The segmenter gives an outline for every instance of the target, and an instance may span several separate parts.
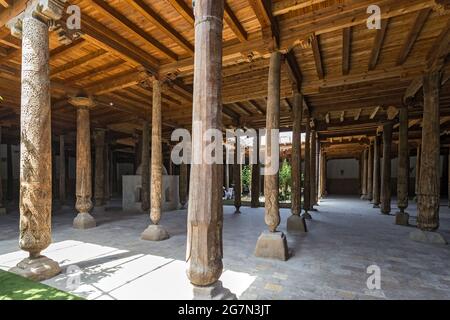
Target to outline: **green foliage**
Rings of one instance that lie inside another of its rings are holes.
[[[287,160],[285,159],[283,162],[279,171],[279,179],[281,192],[280,193],[280,200],[284,201],[285,200],[289,200],[291,197],[291,189],[290,191],[292,181],[291,176],[291,166]]]
[[[251,184],[251,169],[250,165],[243,165],[242,170],[241,177],[243,186],[245,186],[249,188]]]

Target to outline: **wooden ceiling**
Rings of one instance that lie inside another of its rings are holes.
[[[291,116],[293,88],[298,88],[304,94],[305,108],[315,120],[316,127],[322,139],[346,136],[369,136],[374,134],[382,121],[388,118],[392,106],[400,107],[409,96],[416,96],[415,103],[410,108],[413,119],[421,118],[421,76],[431,60],[442,59],[444,64],[441,95],[441,112],[443,116],[450,116],[450,66],[448,62],[450,23],[447,0],[348,0],[226,0],[223,39],[223,121],[225,126],[263,127],[265,123],[268,69],[270,52],[276,42],[285,55],[282,72],[281,91],[281,126],[286,130],[291,127]],[[192,115],[192,95],[194,36],[192,0],[69,0],[68,3],[80,6],[82,28],[70,44],[61,44],[58,34],[52,32],[50,38],[52,97],[52,122],[54,135],[75,132],[75,109],[68,104],[67,97],[81,90],[94,95],[99,104],[91,113],[92,127],[106,127],[119,134],[121,139],[141,131],[141,121],[151,113],[152,89],[145,80],[150,72],[167,80],[163,93],[163,132],[167,140],[175,127],[190,127]],[[20,40],[13,38],[4,24],[25,8],[26,0],[0,0],[0,96],[4,97],[0,104],[0,124],[7,128],[5,137],[19,137],[21,45]],[[367,28],[367,6],[377,3],[382,13],[382,29],[373,30]],[[420,120],[411,126],[412,131],[420,130]],[[448,129],[445,121],[442,132]]]

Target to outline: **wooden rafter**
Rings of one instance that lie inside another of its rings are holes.
[[[379,59],[388,27],[390,19],[385,19],[381,21],[381,29],[377,29],[375,38],[370,57],[369,62],[368,70],[374,70],[376,67],[379,60]]]
[[[315,64],[316,69],[318,77],[322,80],[325,76],[323,66],[321,54],[320,50],[319,37],[318,35],[313,35],[312,40],[312,48]]]
[[[297,92],[301,92],[302,79],[302,75],[295,54],[291,49],[285,56],[288,69],[288,72],[292,82],[294,88],[296,88]]]
[[[191,8],[188,6],[184,0],[167,0],[183,18],[193,26],[195,22],[195,18]]]
[[[224,5],[224,19],[227,24],[240,41],[243,42],[247,41],[247,33],[230,7],[225,0]]]
[[[270,36],[275,39],[276,45],[278,47],[280,43],[280,28],[277,20],[272,14],[272,2],[269,0],[248,0],[248,1],[256,15],[257,18],[263,30],[263,34],[270,30]]]
[[[350,70],[351,48],[351,44],[352,28],[348,27],[343,29],[342,34],[342,74],[344,75],[348,75]]]

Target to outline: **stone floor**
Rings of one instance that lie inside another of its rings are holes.
[[[223,283],[241,299],[450,299],[450,246],[425,244],[411,241],[407,235],[413,228],[394,225],[394,216],[383,216],[367,202],[354,198],[329,197],[321,202],[308,225],[309,233],[305,235],[287,234],[289,247],[293,255],[287,262],[266,260],[252,256],[256,240],[265,227],[263,218],[264,209],[241,208],[242,215],[233,215],[233,207],[224,208],[224,272],[222,278]],[[56,212],[53,218],[53,244],[43,253],[61,264],[64,273],[44,283],[92,299],[192,299],[191,288],[185,275],[186,211],[182,210],[165,213],[161,222],[170,232],[171,238],[165,242],[155,243],[140,240],[140,234],[150,222],[147,214],[124,214],[119,207],[110,207],[106,213],[95,215],[99,226],[90,230],[75,230],[70,226],[75,213],[71,210]],[[11,213],[6,216],[0,216],[0,268],[7,269],[27,255],[18,249],[18,214]],[[371,265],[378,265],[381,271],[381,290],[368,290],[366,283],[369,276],[366,269]],[[450,241],[450,210],[442,201],[441,212],[441,233]],[[280,230],[286,232],[286,220],[289,216],[289,210],[282,209]],[[412,216],[411,222],[415,224],[416,206],[412,203],[408,211]]]

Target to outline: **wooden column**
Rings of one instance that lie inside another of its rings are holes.
[[[367,171],[368,169],[367,176],[367,200],[372,201],[373,197],[373,166],[374,162],[373,151],[373,147],[372,142],[370,142],[368,150],[368,164]]]
[[[379,208],[380,204],[380,179],[381,181],[380,172],[380,140],[378,136],[375,136],[374,141],[374,154],[373,175],[373,189],[372,187],[373,194],[373,198],[372,200],[374,209],[375,208]]]
[[[420,179],[420,168],[421,160],[421,145],[420,142],[417,146],[416,151],[417,152],[416,159],[416,163],[415,182],[415,197],[416,203],[418,200],[419,189]]]
[[[111,199],[111,191],[110,186],[111,182],[110,175],[110,144],[110,138],[109,131],[106,131],[105,141],[104,164],[105,169],[104,188],[104,199],[105,205],[107,205]]]
[[[409,225],[409,215],[405,211],[408,206],[408,196],[409,174],[409,158],[408,135],[408,109],[409,108],[405,107],[400,108],[399,120],[400,124],[399,131],[398,157],[397,176],[397,205],[400,211],[396,215],[396,224],[403,225]]]
[[[422,142],[420,174],[418,201],[418,207],[417,224],[420,229],[426,231],[433,231],[439,228],[440,181],[440,121],[439,116],[440,72],[430,72],[424,76],[424,84],[423,88],[424,96],[424,104],[422,128]]]
[[[292,165],[291,173],[292,187],[292,197],[291,208],[292,216],[288,218],[287,225],[287,230],[290,232],[307,232],[306,223],[304,217],[301,217],[301,165],[301,128],[303,108],[303,96],[297,92],[294,94],[293,117],[292,153],[291,163]]]
[[[260,169],[259,160],[260,162],[259,153],[259,135],[257,134],[255,138],[253,140],[253,148],[255,155],[255,161],[257,162],[252,164],[251,183],[251,208],[255,208],[259,207],[260,187]]]
[[[153,224],[152,224],[142,233],[141,237],[143,240],[158,241],[166,240],[170,237],[166,229],[159,224],[161,218],[162,200],[162,170],[163,166],[162,143],[162,105],[161,96],[162,84],[160,80],[153,78],[152,85],[153,92],[152,115],[152,130],[151,153],[151,185],[150,208],[150,218]]]
[[[64,206],[66,201],[66,166],[65,145],[65,136],[60,134],[59,139],[59,199],[62,206]]]
[[[362,192],[361,199],[365,200],[367,197],[367,184],[368,160],[368,150],[366,149],[365,148],[362,154],[361,161],[362,166],[361,179]]]
[[[448,188],[447,192],[448,198],[448,207],[450,207],[450,147],[448,150],[447,159],[448,157],[447,162],[448,160],[447,167],[448,171],[447,172],[447,180]]]
[[[223,218],[222,195],[222,179],[223,169],[221,164],[201,162],[192,164],[191,169],[187,229],[187,249],[186,253],[187,273],[190,282],[196,286],[205,287],[213,287],[221,284],[218,280],[222,273],[222,232]],[[202,153],[203,147],[203,134],[205,130],[210,129],[222,130],[222,103],[221,99],[222,81],[222,41],[224,0],[196,0],[194,9],[195,19],[195,41],[194,70],[193,121],[202,125],[202,130],[193,130],[192,140],[201,142],[192,144],[192,154]]]
[[[381,188],[381,213],[385,214],[389,214],[391,210],[391,154],[392,136],[393,124],[390,122],[383,124],[383,158],[382,165]]]
[[[186,205],[187,201],[188,173],[188,165],[184,162],[180,164],[179,191],[180,204],[182,209],[184,209]]]
[[[324,198],[327,194],[326,186],[327,182],[327,161],[325,152],[322,150],[320,160],[320,198]]]
[[[291,171],[292,179],[292,196],[291,211],[293,215],[301,215],[301,133],[302,111],[302,95],[299,93],[295,93],[294,97],[293,116],[293,123],[292,146],[292,151],[291,162],[292,167]]]
[[[95,227],[96,223],[94,219],[89,213],[92,208],[92,179],[91,156],[90,120],[89,108],[93,108],[94,104],[92,99],[82,97],[69,99],[70,103],[77,108],[77,135],[76,158],[76,207],[78,214],[73,223],[74,228],[85,229]]]
[[[15,198],[14,194],[15,194],[13,170],[12,150],[12,146],[11,144],[7,144],[7,196],[7,200],[15,200]]]
[[[279,139],[280,109],[281,62],[281,52],[271,52],[268,82],[268,91],[266,121],[266,137],[265,160],[267,166],[270,158],[270,165],[265,167],[264,185],[265,207],[265,222],[270,232],[263,232],[258,239],[255,251],[255,255],[259,257],[287,260],[288,254],[287,241],[285,235],[281,232],[276,232],[280,222],[279,201],[279,168],[274,169],[274,164],[279,161],[279,140],[272,141],[272,136],[276,135]]]
[[[94,130],[95,152],[95,175],[94,194],[95,204],[94,208],[94,212],[103,212],[105,203],[105,168],[105,130],[101,128]]]
[[[3,184],[1,172],[1,166],[0,169],[0,215],[3,215],[7,213],[4,204],[3,188]],[[0,146],[1,148],[2,140],[2,128],[0,125]],[[0,158],[0,166],[2,165],[1,156]]]
[[[19,244],[21,249],[29,253],[29,258],[24,259],[15,267],[11,271],[36,281],[40,281],[51,278],[60,273],[60,268],[57,262],[41,255],[41,251],[47,248],[52,241],[51,228],[52,204],[52,178],[51,101],[49,69],[49,34],[47,18],[44,14],[39,20],[36,16],[41,10],[47,9],[46,13],[60,16],[63,12],[56,12],[45,6],[38,8],[37,3],[30,3],[21,19],[22,51],[21,79],[20,150],[20,237]]]
[[[234,199],[235,213],[237,214],[241,213],[239,209],[240,209],[241,205],[242,186],[241,183],[241,172],[240,147],[239,137],[236,137],[235,144],[234,160],[233,169],[233,173],[234,195]]]
[[[143,123],[142,145],[142,149],[141,158],[142,156],[141,165],[141,180],[142,178],[141,187],[141,207],[143,211],[148,211],[150,208],[150,136],[150,128],[149,121],[145,120]]]
[[[317,143],[316,145],[317,137],[317,135],[315,130],[311,130],[311,137],[310,168],[310,209],[312,210],[316,210],[313,205],[317,205],[316,201],[317,179],[316,174],[317,176],[316,158]]]
[[[304,180],[304,193],[303,197],[304,199],[303,203],[304,213],[303,215],[305,219],[310,219],[312,218],[309,212],[311,209],[311,203],[310,198],[311,190],[310,186],[311,176],[311,131],[310,118],[308,114],[306,117],[305,147],[305,151]]]

